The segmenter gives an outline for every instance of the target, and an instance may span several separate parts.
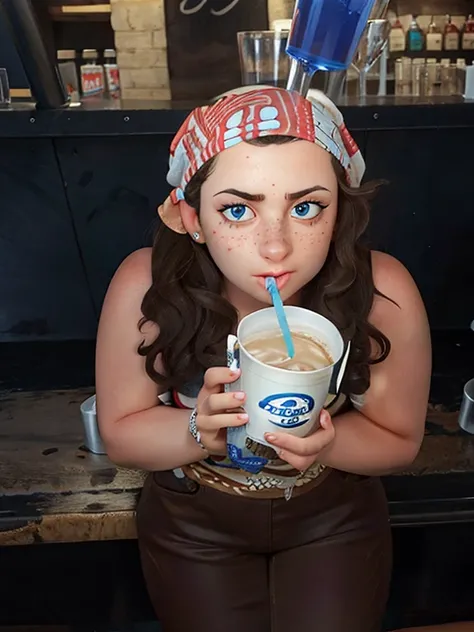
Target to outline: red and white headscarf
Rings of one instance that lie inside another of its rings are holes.
[[[185,232],[173,209],[184,196],[185,188],[195,173],[209,160],[223,151],[241,142],[265,136],[284,135],[316,143],[335,157],[344,168],[348,184],[353,187],[359,186],[365,170],[365,164],[359,148],[345,126],[342,115],[334,103],[321,92],[312,90],[310,99],[303,97],[298,93],[279,88],[260,86],[228,92],[211,105],[197,108],[191,112],[180,128],[171,145],[167,180],[174,188],[169,198],[159,210],[161,216],[167,225],[177,232]]]

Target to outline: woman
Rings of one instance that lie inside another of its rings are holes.
[[[321,93],[312,102],[281,89],[263,88],[224,96],[212,105],[192,112],[172,143],[168,181],[176,188],[159,211],[163,221],[152,249],[136,251],[123,262],[113,279],[104,302],[97,345],[97,391],[100,428],[110,458],[118,464],[150,471],[138,508],[138,532],[143,568],[150,596],[165,632],[274,631],[374,632],[380,629],[390,579],[391,547],[387,505],[378,475],[407,466],[416,457],[422,440],[430,376],[429,329],[421,298],[408,272],[391,256],[369,251],[360,242],[368,221],[368,201],[376,185],[359,186],[364,170],[363,159],[334,105]],[[266,436],[274,451],[248,441],[249,450],[266,457],[266,467],[255,476],[236,468],[226,456],[226,428],[246,425],[245,393],[224,390],[240,375],[225,368],[225,341],[243,316],[270,304],[262,278],[276,276],[284,303],[306,307],[329,317],[352,347],[340,395],[321,415],[319,429],[304,439],[278,433]]]

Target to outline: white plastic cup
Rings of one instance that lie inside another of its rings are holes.
[[[240,390],[246,393],[245,410],[249,416],[249,423],[245,426],[246,436],[263,445],[269,445],[264,438],[266,433],[281,431],[300,437],[308,436],[319,421],[319,416],[330,392],[337,393],[346,366],[349,348],[344,352],[344,342],[337,328],[326,318],[309,310],[297,307],[284,307],[291,332],[308,334],[325,348],[332,360],[330,365],[311,371],[294,371],[268,365],[263,363],[247,352],[245,345],[247,341],[255,339],[259,335],[266,336],[269,332],[280,330],[275,310],[271,308],[262,309],[247,316],[240,322],[235,339],[241,375],[238,381],[232,384],[230,390],[235,391]]]

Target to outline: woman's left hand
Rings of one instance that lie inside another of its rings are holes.
[[[275,449],[281,459],[287,462],[296,469],[302,472],[306,471],[317,459],[320,452],[332,443],[335,437],[335,429],[330,415],[324,408],[320,415],[320,427],[313,433],[303,438],[297,437],[283,432],[267,433],[265,438]]]

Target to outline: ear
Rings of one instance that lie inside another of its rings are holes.
[[[157,211],[162,221],[169,229],[179,234],[186,234],[186,230],[182,222],[179,206],[172,201],[171,196],[170,196],[158,207]]]
[[[202,232],[202,228],[199,219],[198,215],[195,209],[189,205],[186,201],[182,200],[179,203],[179,207],[182,223],[186,231],[189,235],[193,235],[194,233],[198,233],[200,237],[196,241],[199,243],[204,243],[205,240]]]

